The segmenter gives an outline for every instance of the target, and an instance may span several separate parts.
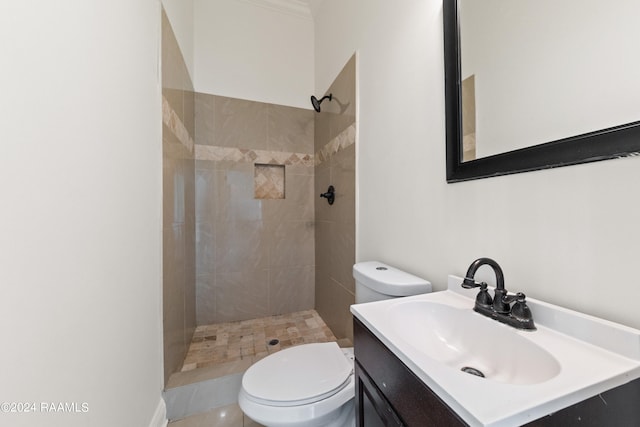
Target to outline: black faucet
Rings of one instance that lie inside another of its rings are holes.
[[[479,287],[480,291],[476,298],[474,309],[477,312],[486,316],[519,329],[530,330],[536,330],[531,312],[526,303],[526,296],[522,293],[518,293],[514,295],[509,295],[504,285],[504,276],[501,267],[493,260],[489,258],[479,258],[470,265],[461,286],[467,289]],[[474,277],[477,270],[481,265],[489,265],[494,271],[496,278],[496,286],[493,299],[490,295],[487,289],[488,285],[483,282],[479,283],[475,281]],[[512,308],[511,302],[515,302]]]

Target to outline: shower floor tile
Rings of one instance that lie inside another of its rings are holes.
[[[248,359],[254,361],[285,348],[301,344],[337,341],[335,336],[315,310],[307,310],[293,313],[243,321],[200,326],[197,327],[183,365],[182,372],[214,366],[220,364]]]

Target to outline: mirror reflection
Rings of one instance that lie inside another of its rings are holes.
[[[596,0],[458,0],[461,92],[462,161],[473,160],[640,120],[640,56],[636,54],[640,31],[637,19],[640,14],[640,2],[636,0],[616,0],[612,2]]]

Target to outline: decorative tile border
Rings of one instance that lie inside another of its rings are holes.
[[[252,163],[283,165],[300,165],[309,167],[320,165],[329,159],[334,155],[355,143],[356,127],[354,123],[347,128],[315,154],[297,153],[274,151],[224,147],[195,144],[187,129],[166,98],[162,96],[162,110],[163,122],[183,145],[188,149],[190,153],[194,153],[196,160],[245,162]]]
[[[172,107],[167,99],[163,95],[162,100],[162,112],[163,122],[183,145],[187,148],[190,153],[194,153],[194,142],[188,131],[179,117]]]
[[[328,160],[334,155],[355,143],[356,129],[355,123],[353,123],[332,140],[323,147],[323,148],[314,154],[314,165],[318,166]]]
[[[299,165],[311,167],[314,166],[313,155],[311,154],[248,149],[213,146],[195,144],[195,158],[198,160],[221,161],[228,161],[266,164],[283,165]]]

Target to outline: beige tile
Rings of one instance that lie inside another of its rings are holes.
[[[183,123],[189,134],[194,142],[195,140],[195,92],[193,92],[193,86],[192,86],[188,72],[185,75],[186,82],[184,87],[192,89],[185,89],[183,93]]]
[[[315,310],[310,309],[292,313],[242,321],[202,326],[197,328],[194,339],[189,348],[188,356],[185,364],[197,363],[197,369],[184,372],[173,376],[171,380],[173,386],[203,378],[207,378],[213,375],[226,375],[244,370],[251,364],[265,356],[291,346],[304,343],[333,341],[337,339]],[[278,343],[274,345],[268,343],[273,339],[279,339]],[[228,363],[236,359],[237,363]]]
[[[268,315],[268,270],[264,269],[250,270],[248,268],[243,271],[229,272],[221,272],[216,275],[216,283],[215,287],[216,297],[216,306],[215,313],[217,321],[234,321],[257,317],[263,317]]]
[[[285,174],[285,197],[283,200],[271,201],[264,201],[262,206],[263,210],[263,217],[268,226],[287,220],[295,220],[314,221],[314,202],[316,197],[314,187],[314,179],[313,175],[304,175],[296,174],[291,172],[291,167],[287,166]]]
[[[239,219],[235,221],[219,222],[214,225],[216,231],[215,244],[216,289],[223,289],[229,281],[228,274],[242,272],[248,274],[252,272],[252,277],[248,276],[241,280],[250,280],[254,279],[259,281],[266,280],[264,271],[269,267],[269,252],[273,244],[271,236],[273,232],[265,228],[262,221],[243,221]],[[244,288],[250,289],[250,283],[246,282],[240,283],[236,281],[234,285],[240,285]],[[237,318],[231,320],[240,320],[248,318],[262,317],[266,314]],[[226,275],[225,284],[217,282],[221,275]],[[260,270],[260,274],[256,274],[256,270]],[[221,319],[217,321],[228,321]]]
[[[209,273],[196,276],[196,318],[197,324],[207,324],[215,322],[216,293],[215,290],[215,273]]]
[[[355,295],[336,282],[323,270],[318,270],[316,276],[316,309],[326,324],[335,335],[339,339],[347,338],[353,341],[352,320],[349,310],[349,306],[355,302]]]
[[[312,154],[314,151],[314,111],[300,108],[269,104],[268,109],[268,149],[276,151],[295,152]]]
[[[355,231],[353,223],[349,224],[347,223],[339,222],[335,224],[331,231],[331,237],[330,262],[331,268],[330,273],[331,277],[349,291],[355,293],[355,281],[352,273],[353,265],[355,262]]]
[[[196,143],[197,144],[210,146],[215,145],[214,140],[214,95],[205,94],[196,92],[194,96],[195,134],[194,138]]]
[[[262,206],[263,200],[255,199],[254,188],[254,168],[253,164],[243,163],[238,163],[223,169],[217,169],[214,180],[215,188],[210,189],[215,195],[215,202],[212,210],[216,221],[221,222],[252,221],[262,221]]]
[[[254,198],[259,199],[285,199],[285,165],[277,165],[255,164],[254,167]]]
[[[237,404],[217,408],[208,412],[191,416],[184,419],[169,423],[169,427],[244,427],[245,423],[244,419],[245,417]]]
[[[331,115],[327,112],[323,111],[319,113],[314,112],[314,152],[317,152],[328,143],[331,139],[330,123],[330,119]],[[323,106],[325,105],[323,102]]]
[[[275,225],[272,238],[269,243],[269,265],[271,268],[276,267],[294,267],[313,266],[315,257],[315,224],[311,221],[284,221]]]
[[[267,138],[267,114],[268,104],[257,102],[225,97],[216,96],[214,100],[214,117],[213,122],[214,134],[213,141],[216,146],[266,150],[268,149]]]

